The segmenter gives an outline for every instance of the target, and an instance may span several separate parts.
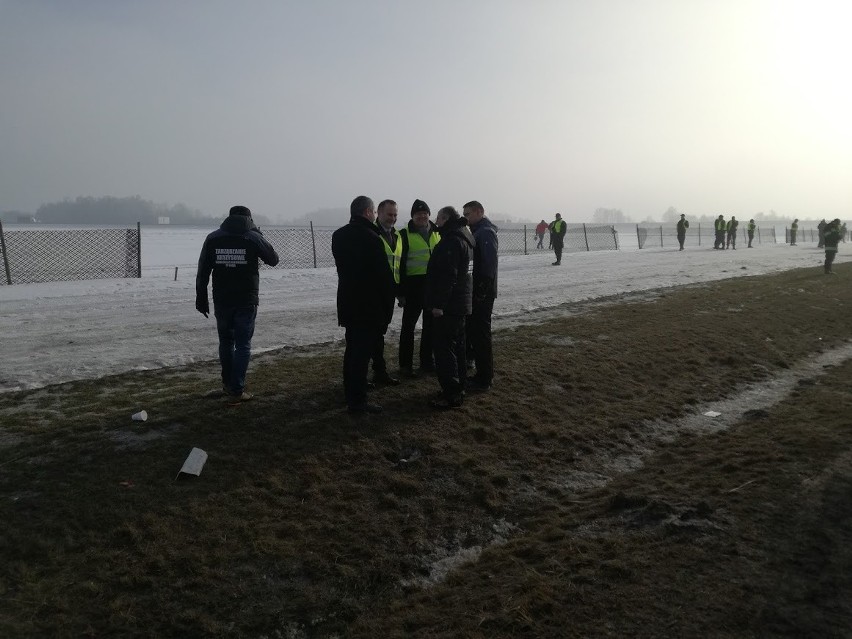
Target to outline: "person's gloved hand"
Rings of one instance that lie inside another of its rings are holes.
[[[196,301],[196,310],[201,313],[207,318],[209,317],[209,300],[205,297],[197,296]]]

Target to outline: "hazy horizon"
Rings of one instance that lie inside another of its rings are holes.
[[[846,80],[852,42],[846,33],[852,20],[852,3],[842,1],[672,0],[537,1],[335,2],[151,2],[0,0],[0,78],[5,93],[0,125],[0,211],[35,212],[40,205],[83,196],[135,196],[222,216],[236,202],[279,222],[318,210],[345,208],[356,194],[397,200],[404,219],[414,198],[425,199],[434,208],[479,199],[492,216],[536,220],[561,212],[567,221],[589,221],[597,208],[620,209],[631,220],[659,219],[670,205],[692,217],[720,213],[745,218],[774,209],[780,217],[847,219],[852,203],[852,88]]]

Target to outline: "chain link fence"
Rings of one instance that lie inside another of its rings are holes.
[[[637,225],[636,230],[639,249],[652,247],[661,248],[679,248],[675,227],[654,226],[643,226]],[[713,226],[697,224],[690,227],[686,232],[684,246],[703,247],[713,248],[715,241],[715,230]],[[766,243],[772,244],[776,243],[776,235],[775,226],[756,227],[753,242],[753,246]],[[737,245],[748,246],[748,239],[746,223],[741,222],[737,232]]]
[[[4,231],[0,224],[0,252],[4,271],[2,280],[6,285],[27,283],[114,278],[141,278],[141,231],[139,224],[136,229],[42,230],[26,230]]]
[[[334,260],[331,250],[331,236],[337,227],[312,227],[266,228],[262,231],[265,238],[272,244],[279,256],[280,262],[275,268],[314,268],[334,266]],[[617,236],[613,227],[604,225],[592,226],[581,224],[568,224],[565,240],[564,252],[575,251],[618,250]],[[500,255],[524,255],[535,251],[538,243],[533,226],[524,226],[520,228],[498,228],[498,251]],[[545,234],[542,248],[549,248],[547,234]],[[262,264],[261,268],[272,268]]]

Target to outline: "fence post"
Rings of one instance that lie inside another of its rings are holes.
[[[637,223],[636,227],[637,243],[638,248],[640,249],[642,248],[642,244],[640,235],[639,230],[639,226]]]
[[[583,228],[585,241],[587,252],[590,250],[588,240],[587,232],[585,223],[583,223]]]
[[[761,244],[762,242],[761,243],[760,227],[757,227],[758,243]]]
[[[699,221],[698,228],[698,242],[699,248],[701,245],[701,225]]]
[[[141,222],[137,221],[137,278],[142,278],[142,270],[141,237]]]
[[[314,230],[312,221],[309,221],[312,247],[313,259],[313,265],[316,270],[317,267],[316,250],[315,241]]]
[[[3,231],[2,225],[2,221],[0,221],[0,250],[2,251],[7,284],[10,285],[12,284],[9,265],[7,252],[5,242],[5,237]]]
[[[619,250],[618,239],[618,235],[616,230],[613,225],[612,227],[611,225],[611,232],[612,230],[615,246],[615,250]]]
[[[661,249],[663,246],[663,228],[664,227],[660,226],[660,231],[661,245]]]
[[[528,225],[524,224],[524,255],[528,255],[527,244],[527,226]]]

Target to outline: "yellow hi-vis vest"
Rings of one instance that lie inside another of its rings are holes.
[[[560,234],[562,230],[563,225],[565,225],[565,224],[564,220],[559,219],[561,220],[555,220],[552,224],[553,231],[557,234]]]
[[[386,252],[388,263],[394,278],[395,283],[399,285],[400,279],[400,267],[402,252],[402,240],[398,233],[396,233],[397,239],[395,246],[396,247],[392,249],[383,234],[379,233]]]
[[[408,241],[408,252],[406,262],[406,272],[407,276],[421,276],[426,274],[428,261],[431,255],[432,251],[440,240],[440,234],[434,231],[430,233],[428,244],[419,232],[409,232],[409,228],[402,228],[399,235],[406,234]]]

